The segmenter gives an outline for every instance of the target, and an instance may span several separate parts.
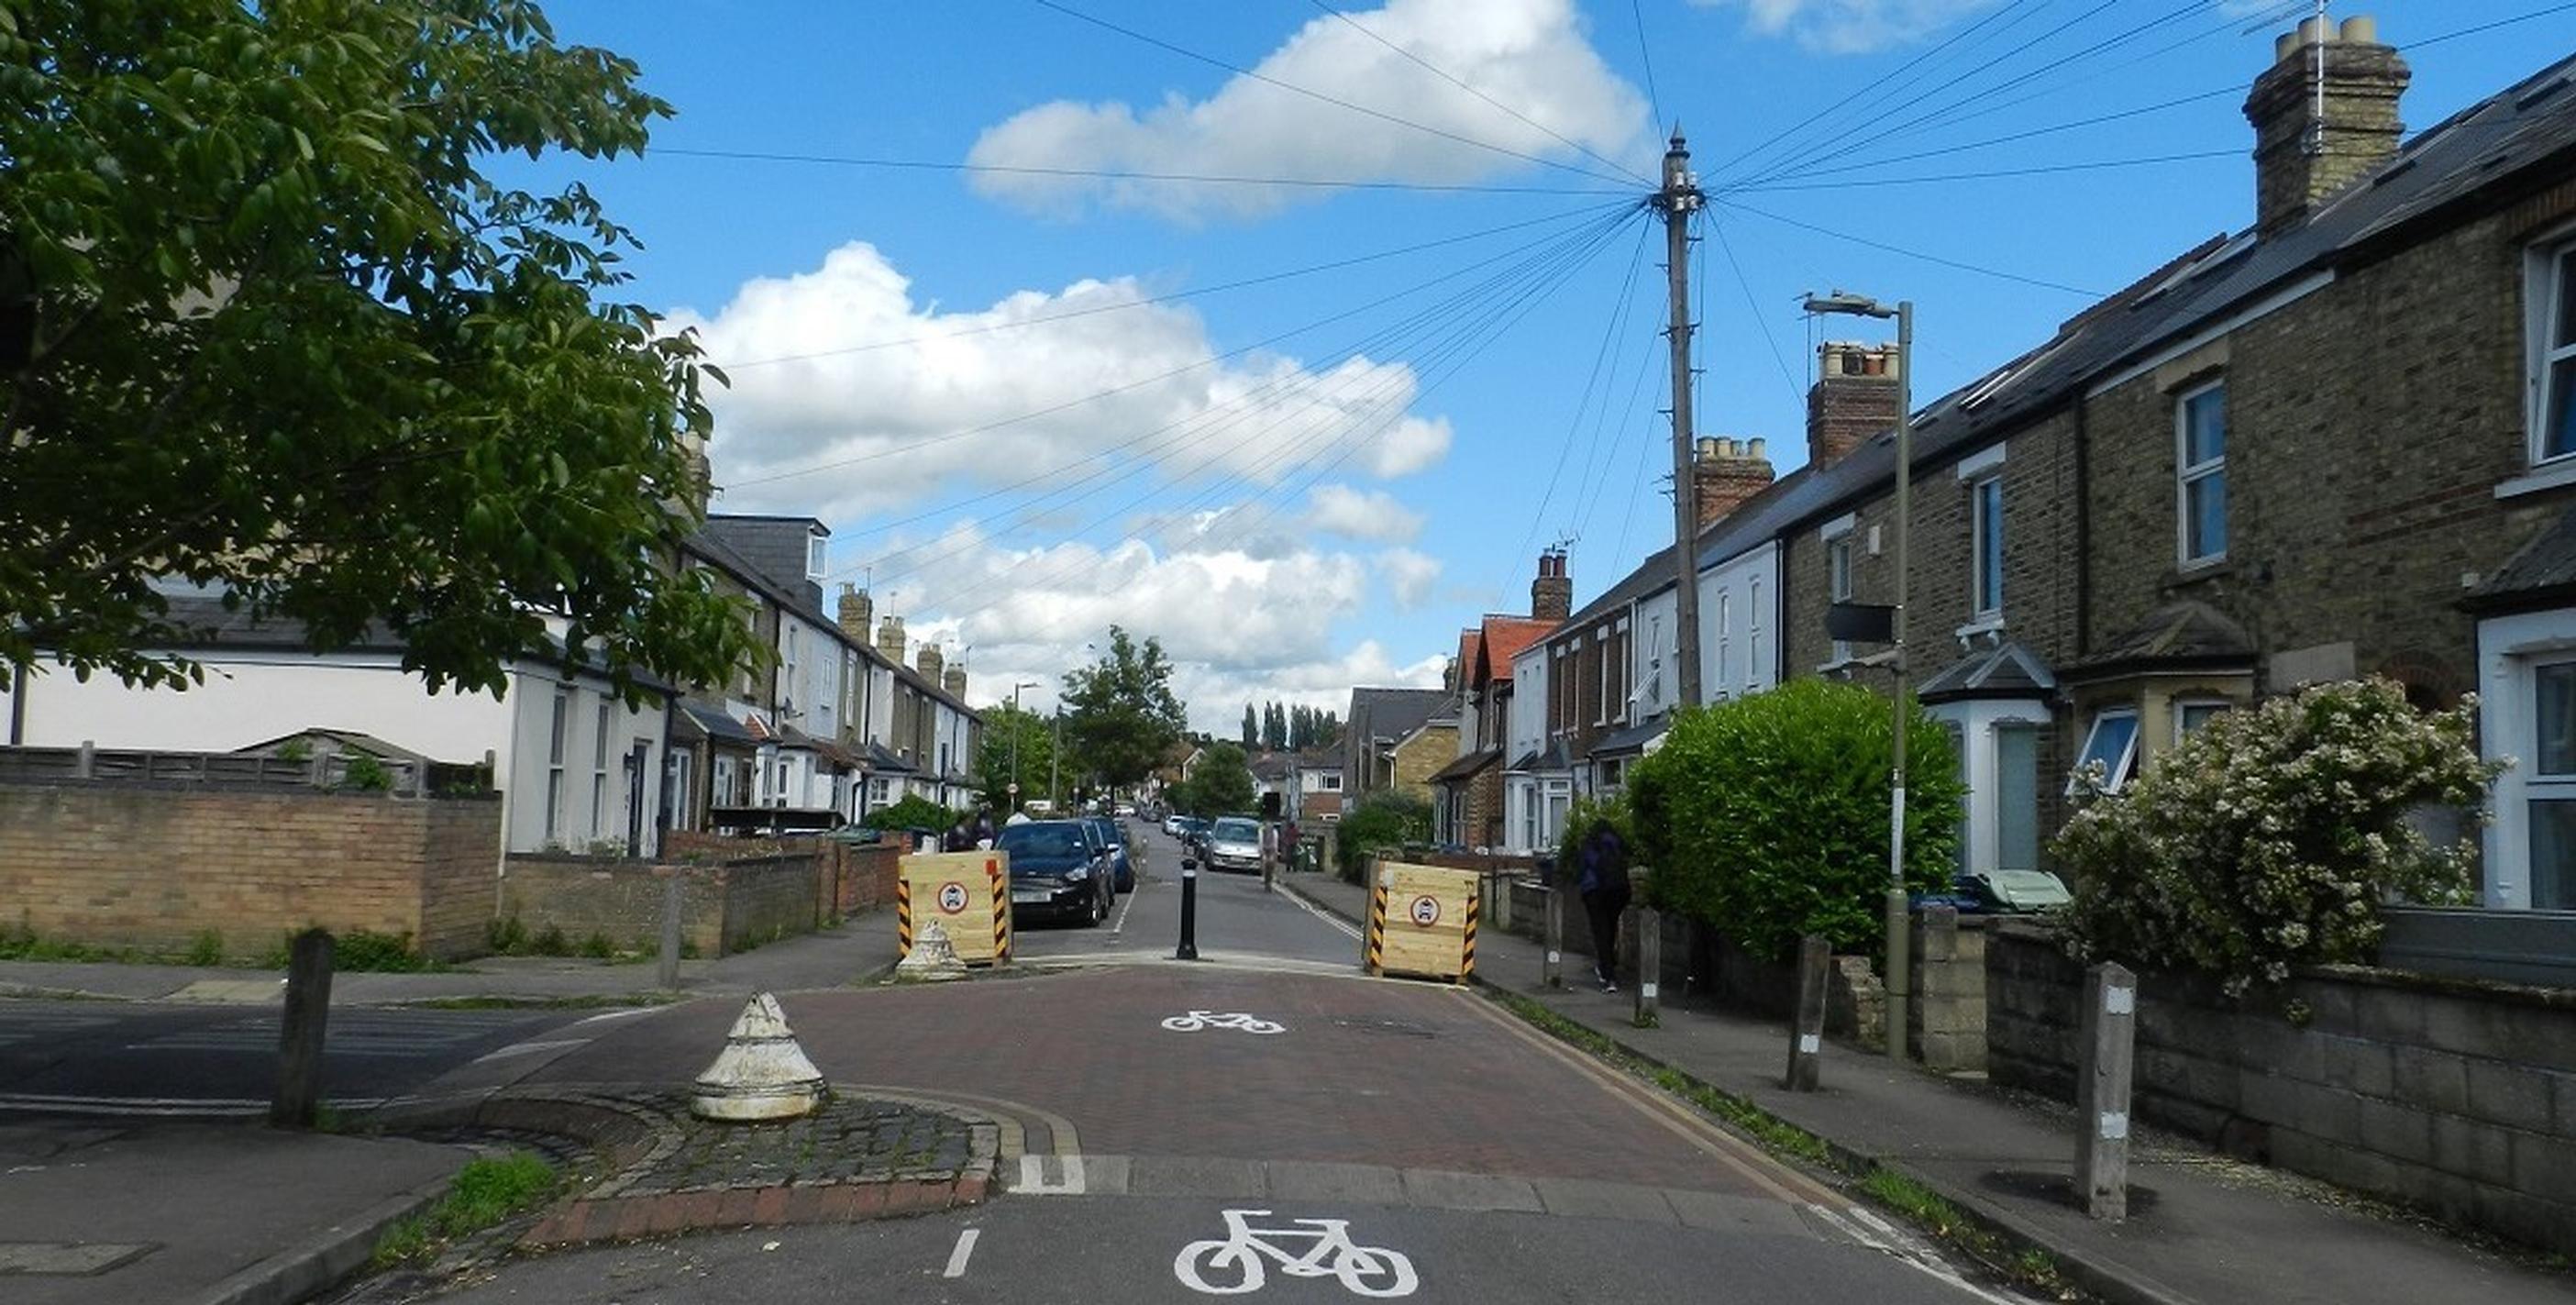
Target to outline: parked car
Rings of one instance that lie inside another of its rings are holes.
[[[1136,817],[1137,808],[1131,803],[1120,803],[1115,806],[1114,814],[1121,819]]]
[[[1075,920],[1093,927],[1109,917],[1115,893],[1114,873],[1108,851],[1085,820],[1034,820],[1000,829],[995,846],[1008,853],[1013,913]]]
[[[1247,817],[1222,817],[1212,823],[1204,841],[1206,863],[1214,870],[1256,873],[1260,871],[1262,834],[1259,823]]]
[[[1134,863],[1123,826],[1115,818],[1095,817],[1088,822],[1097,836],[1107,847],[1112,860],[1114,890],[1121,893],[1134,891]]]
[[[1194,855],[1203,856],[1205,838],[1210,822],[1202,818],[1190,816],[1177,817],[1177,836],[1183,844],[1185,850]]]
[[[1176,812],[1165,815],[1161,822],[1162,833],[1177,838],[1183,834],[1185,822],[1188,818]]]

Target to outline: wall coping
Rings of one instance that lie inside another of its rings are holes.
[[[2560,989],[2354,964],[2322,964],[2295,968],[2292,979],[2318,980],[2423,994],[2506,1003],[2555,1011],[2576,1012],[2576,989]],[[1993,928],[1997,934],[2055,946],[2060,932],[2057,925],[2036,918],[1999,918]],[[2197,977],[2155,971],[2141,976],[2170,980]]]
[[[357,800],[386,800],[400,803],[469,802],[500,802],[502,795],[495,790],[471,794],[405,793],[395,790],[367,790],[354,788],[171,779],[146,780],[125,778],[91,779],[65,778],[40,782],[0,780],[0,792],[47,792],[68,790],[115,793],[191,793],[236,796],[268,796],[292,799],[327,798]]]

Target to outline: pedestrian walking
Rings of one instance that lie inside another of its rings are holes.
[[[945,837],[942,850],[948,852],[963,852],[975,850],[975,836],[968,816],[961,812],[956,817]]]
[[[992,818],[991,807],[979,808],[972,831],[973,844],[974,850],[989,850],[993,847],[997,832]]]
[[[1577,890],[1591,925],[1597,977],[1604,992],[1617,992],[1617,956],[1620,920],[1630,898],[1627,848],[1617,832],[1606,819],[1596,819],[1578,849]]]

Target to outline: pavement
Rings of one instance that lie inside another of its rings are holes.
[[[1488,986],[1530,998],[1649,1062],[1670,1068],[1821,1138],[1851,1167],[1883,1167],[1914,1179],[2013,1241],[2046,1251],[2081,1285],[2123,1305],[2234,1305],[2239,1302],[2332,1305],[2449,1300],[2563,1305],[2576,1297],[2576,1276],[2531,1267],[2304,1179],[2214,1155],[2175,1138],[2148,1136],[2132,1154],[2131,1218],[2117,1225],[2090,1220],[2067,1198],[2076,1129],[2072,1108],[1992,1088],[1977,1079],[1937,1076],[1834,1042],[1824,1048],[1820,1091],[1794,1094],[1781,1086],[1790,1037],[1786,1026],[1666,997],[1658,1027],[1636,1028],[1631,995],[1543,987],[1541,946],[1490,928],[1479,937],[1477,979]],[[1282,880],[1283,887],[1349,921],[1363,918],[1366,889],[1309,873]],[[1569,980],[1581,982],[1583,957],[1571,957]]]

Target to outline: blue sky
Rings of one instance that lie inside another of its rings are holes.
[[[1813,364],[1796,294],[1833,285],[1918,303],[1919,394],[1938,394],[2036,344],[2087,303],[2252,213],[2251,136],[2238,107],[2293,5],[2236,0],[1544,0],[1166,0],[965,0],[934,4],[556,2],[559,35],[626,53],[678,111],[643,158],[538,173],[582,178],[643,238],[632,296],[703,334],[711,360],[732,367],[714,450],[722,509],[815,513],[835,529],[834,564],[923,636],[967,652],[981,700],[1024,678],[1052,684],[1112,620],[1166,641],[1198,725],[1229,731],[1251,697],[1341,704],[1351,683],[1425,682],[1477,612],[1524,610],[1536,548],[1571,536],[1578,601],[1613,581],[1670,532],[1664,489],[1661,236],[1617,215],[1656,170],[1663,128],[1682,123],[1705,185],[1726,187],[1697,248],[1701,433],[1766,437],[1781,472],[1803,458],[1802,393]],[[2400,48],[2529,14],[2537,17],[2412,48],[2405,121],[2419,129],[2576,47],[2576,7],[2539,0],[2382,0],[2365,11]],[[1368,189],[1064,176],[1066,172],[1370,181]]]

